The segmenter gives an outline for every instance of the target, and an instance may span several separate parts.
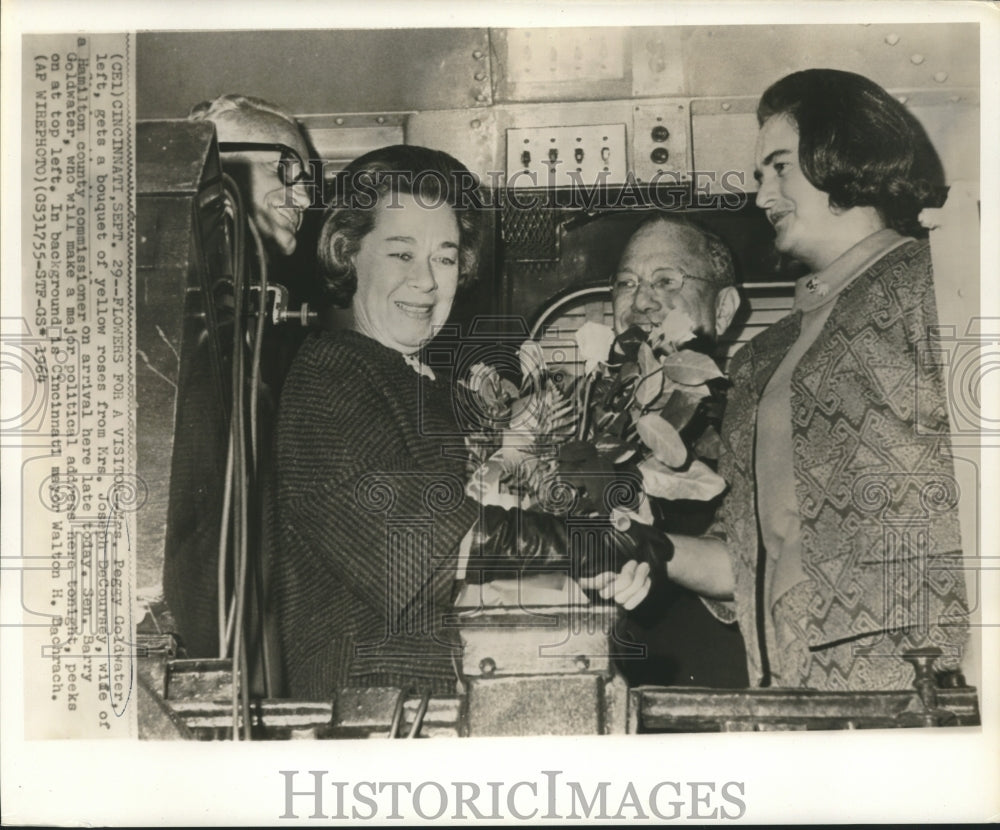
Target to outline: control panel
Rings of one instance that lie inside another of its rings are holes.
[[[677,183],[689,177],[688,144],[689,120],[687,102],[675,100],[638,104],[633,107],[633,172],[638,181],[647,183],[655,180],[663,184]]]
[[[627,173],[626,146],[626,124],[604,124],[560,127],[509,128],[506,133],[506,171],[508,187],[560,187],[581,186],[592,187],[596,184],[624,183]]]

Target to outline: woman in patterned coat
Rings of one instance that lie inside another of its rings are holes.
[[[793,73],[767,89],[758,106],[759,134],[756,149],[757,202],[776,231],[776,249],[806,264],[813,272],[796,283],[793,312],[748,343],[733,359],[719,470],[731,486],[711,534],[700,538],[672,536],[676,552],[669,566],[669,577],[705,595],[721,618],[738,621],[747,646],[748,671],[753,685],[854,690],[911,688],[914,670],[902,657],[909,649],[940,648],[939,669],[957,669],[967,637],[968,623],[958,524],[958,495],[950,451],[946,398],[940,369],[927,347],[937,316],[928,242],[918,239],[917,217],[942,178],[939,163],[921,127],[897,100],[866,78],[842,71],[819,69]]]

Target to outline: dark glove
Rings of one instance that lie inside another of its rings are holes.
[[[673,545],[665,535],[651,527],[634,522],[628,531],[620,531],[605,519],[557,516],[533,511],[509,510],[486,505],[474,527],[468,569],[470,579],[478,571],[482,582],[510,576],[512,572],[567,572],[574,578],[586,577],[609,571],[618,573],[628,560],[649,562],[654,582],[666,578],[666,564],[673,556]]]

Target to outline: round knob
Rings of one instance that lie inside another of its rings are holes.
[[[584,671],[588,670],[590,666],[590,662],[589,658],[583,655],[578,655],[574,660],[574,664],[578,671]]]
[[[670,135],[668,128],[661,124],[653,127],[651,131],[651,137],[654,142],[663,142],[667,141]]]
[[[650,158],[654,164],[661,165],[666,163],[669,157],[669,151],[663,147],[657,147],[650,153]]]
[[[486,676],[493,675],[496,671],[496,663],[492,658],[487,657],[480,660],[479,666],[481,673]]]

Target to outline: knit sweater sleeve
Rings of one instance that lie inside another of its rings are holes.
[[[464,496],[462,480],[431,456],[420,458],[413,447],[420,442],[418,415],[411,400],[377,357],[339,342],[334,348],[306,349],[285,384],[278,429],[279,513],[286,538],[292,537],[318,583],[337,580],[388,621],[406,620],[446,601],[454,581],[459,543],[475,519],[474,507]]]

